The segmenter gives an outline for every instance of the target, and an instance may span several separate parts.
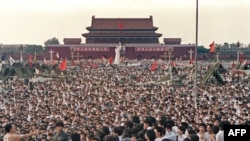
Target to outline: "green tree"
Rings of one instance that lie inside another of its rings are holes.
[[[216,53],[220,52],[221,47],[222,47],[224,46],[220,44],[216,44],[215,47],[215,51]]]
[[[203,46],[198,46],[197,48],[197,52],[200,53],[209,53],[209,49],[208,49]]]
[[[48,39],[48,40],[44,42],[45,46],[50,45],[58,45],[59,44],[59,40],[57,38],[53,37],[52,39]]]
[[[223,46],[224,47],[229,47],[229,43],[225,42]]]
[[[35,53],[42,53],[44,50],[43,46],[39,45],[25,45],[24,50],[24,52],[33,54],[33,53],[37,52]]]

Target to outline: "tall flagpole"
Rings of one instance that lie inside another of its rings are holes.
[[[0,43],[0,53],[1,61],[3,61],[2,58],[2,43]]]
[[[197,108],[197,99],[198,101],[197,96],[197,53],[198,39],[198,0],[196,0],[196,36],[195,51],[195,78],[194,85],[195,99],[195,108]]]
[[[20,62],[23,62],[23,47],[21,43],[20,48]]]

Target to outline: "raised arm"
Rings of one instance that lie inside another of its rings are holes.
[[[27,134],[21,134],[19,135],[17,134],[13,136],[14,140],[19,139],[17,140],[28,137],[35,135],[39,134],[38,133],[38,131],[34,131],[36,132],[31,132]]]

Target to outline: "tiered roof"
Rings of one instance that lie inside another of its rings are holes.
[[[97,29],[99,30],[103,29],[108,30],[112,29],[117,30],[121,29],[125,30],[134,29],[138,30],[142,29],[153,30],[157,30],[158,28],[153,26],[153,19],[151,15],[150,18],[95,18],[95,16],[92,17],[92,22],[90,27],[87,27],[88,30],[93,30]]]
[[[160,37],[163,35],[155,32],[158,28],[153,26],[153,19],[151,15],[149,18],[96,18],[93,15],[92,19],[91,26],[87,27],[86,29],[91,32],[82,34],[82,36],[87,37],[132,37],[130,38],[137,37]],[[116,32],[111,32],[114,31]]]

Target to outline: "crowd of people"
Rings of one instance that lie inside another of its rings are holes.
[[[107,65],[98,64],[98,67],[93,68],[85,62],[81,67],[76,67],[68,68],[67,72],[63,78],[50,78],[42,79],[38,77],[34,77],[25,84],[24,80],[18,79],[10,79],[0,84],[0,119],[1,130],[0,141],[7,134],[11,127],[15,126],[17,134],[30,135],[28,136],[22,136],[23,140],[41,141],[60,140],[103,141],[174,141],[223,141],[223,128],[225,124],[241,125],[242,124],[249,124],[250,118],[250,95],[249,91],[250,83],[250,76],[241,75],[234,79],[235,76],[231,75],[229,70],[222,75],[227,82],[223,85],[217,83],[213,77],[204,86],[200,83],[208,70],[206,64],[198,68],[198,86],[196,95],[193,87],[194,75],[190,75],[191,69],[181,66],[176,65],[175,67],[179,75],[186,76],[181,78],[184,86],[174,86],[170,84],[163,84],[156,82],[169,75],[169,71],[159,65],[155,71],[150,71],[150,61],[142,61],[142,64],[133,66],[121,65]],[[58,127],[64,132],[63,137],[59,138],[57,133]],[[177,74],[173,74],[173,79],[177,79]],[[39,130],[39,132],[34,133],[32,132]]]

